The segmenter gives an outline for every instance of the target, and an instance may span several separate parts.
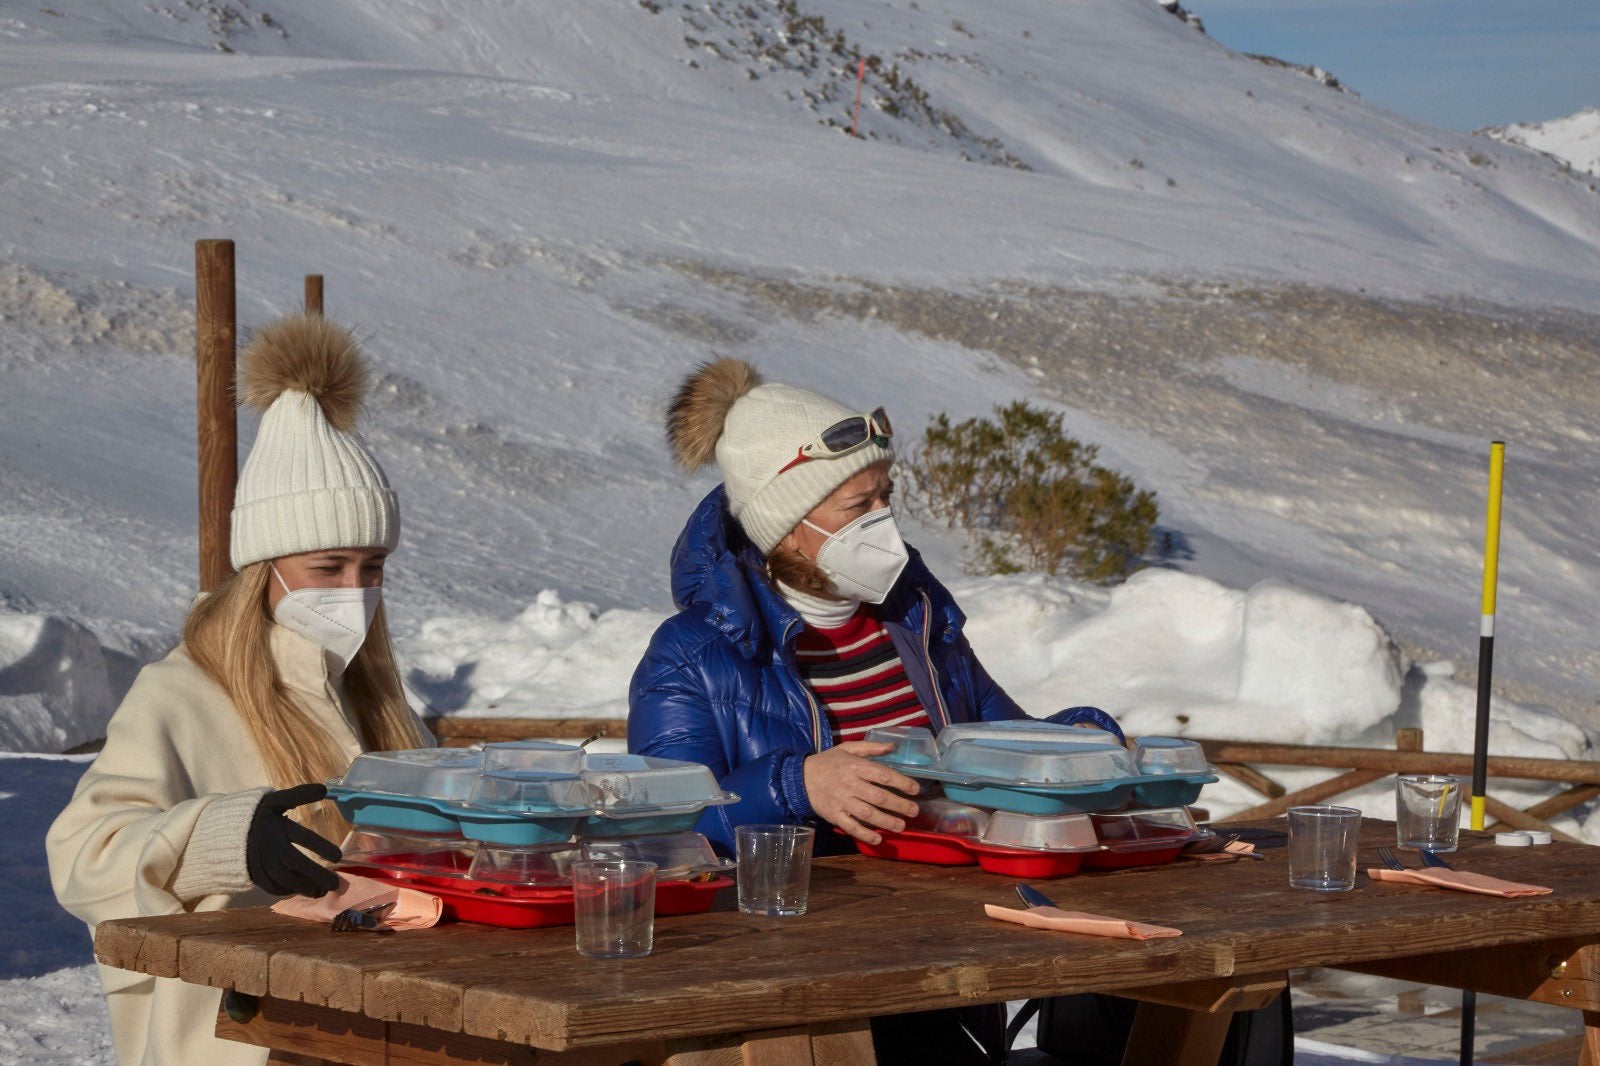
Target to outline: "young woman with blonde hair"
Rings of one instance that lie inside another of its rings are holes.
[[[428,744],[427,733],[404,700],[381,601],[383,562],[399,540],[397,497],[356,431],[368,372],[352,335],[320,317],[297,314],[260,329],[242,356],[242,402],[263,412],[260,428],[241,475],[232,516],[231,559],[237,573],[192,606],[178,648],[143,670],[109,723],[106,743],[47,836],[52,881],[61,904],[91,926],[105,919],[255,905],[289,894],[322,895],[338,882],[312,855],[335,861],[345,825],[325,798],[324,779],[339,775],[362,750],[411,748]],[[220,991],[101,966],[118,1059],[123,1063],[261,1066],[267,1051],[213,1036]]]

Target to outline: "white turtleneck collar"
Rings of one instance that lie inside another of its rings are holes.
[[[774,582],[784,600],[800,614],[807,625],[816,629],[833,629],[844,625],[854,616],[860,605],[860,601],[829,599],[818,597],[790,587],[781,582]]]

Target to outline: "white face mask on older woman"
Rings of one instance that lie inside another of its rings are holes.
[[[276,621],[321,646],[338,664],[337,673],[342,673],[363,644],[382,595],[381,587],[353,588],[325,588],[315,587],[291,590],[274,565],[271,569],[286,593],[272,610]]]
[[[907,563],[909,556],[890,509],[886,507],[863,515],[831,534],[803,518],[803,524],[827,537],[814,562],[829,577],[834,593],[846,599],[876,604],[884,601]]]

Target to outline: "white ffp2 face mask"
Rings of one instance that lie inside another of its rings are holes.
[[[280,599],[273,612],[276,621],[321,646],[338,662],[338,673],[342,673],[364,642],[373,618],[381,601],[382,587],[360,588],[310,588],[291,590],[274,565],[273,572],[287,594]]]
[[[883,603],[908,561],[909,556],[890,509],[884,508],[866,514],[830,534],[804,519],[804,524],[827,537],[815,560],[819,568],[829,577],[835,594],[848,599],[874,604]]]

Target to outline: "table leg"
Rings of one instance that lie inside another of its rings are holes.
[[[1236,976],[1169,985],[1117,990],[1115,994],[1139,1001],[1123,1062],[1124,1066],[1215,1066],[1235,1011],[1261,1008],[1287,990],[1287,973],[1273,973]]]
[[[1585,1035],[1578,1066],[1600,1066],[1600,1011],[1583,1010],[1582,1014],[1585,1025]]]
[[[1211,1011],[1189,1009],[1151,1002],[1140,1002],[1137,1008],[1132,1029],[1123,1059],[1123,1066],[1216,1066],[1234,1011],[1227,1009]]]

